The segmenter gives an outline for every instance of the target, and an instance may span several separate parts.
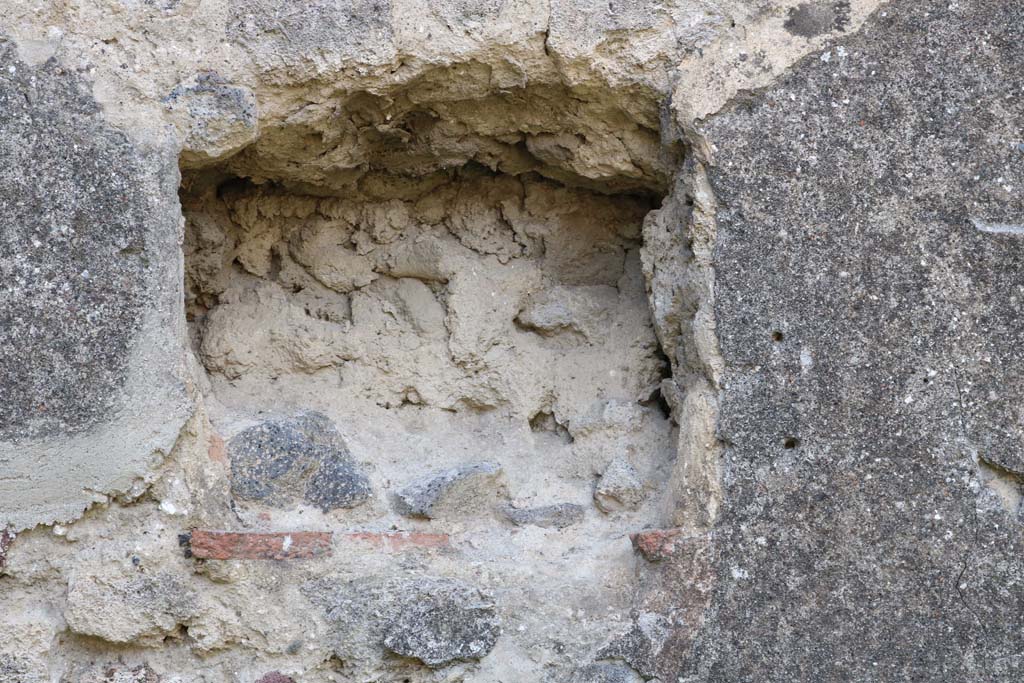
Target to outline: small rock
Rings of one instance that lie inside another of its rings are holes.
[[[446,511],[478,508],[485,503],[506,494],[501,467],[495,463],[485,462],[465,465],[434,473],[407,486],[394,496],[395,510],[404,516],[434,518],[442,515]]]
[[[294,679],[281,673],[278,671],[274,671],[264,675],[264,676],[257,680],[256,683],[294,683]]]
[[[629,631],[615,639],[597,653],[597,657],[603,659],[617,659],[622,660],[648,679],[657,675],[659,662],[672,634],[672,623],[664,616],[656,613],[644,612],[636,616],[632,627]]]
[[[618,663],[594,663],[576,670],[569,683],[642,683],[644,679],[635,671],[627,665]]]
[[[693,542],[700,542],[704,537],[689,535],[682,528],[672,528],[670,529],[650,529],[630,534],[630,539],[635,551],[641,554],[648,561],[655,562],[672,558],[680,549]]]
[[[519,509],[507,505],[502,509],[506,517],[514,524],[518,526],[530,525],[545,528],[551,528],[562,529],[581,522],[584,516],[584,510],[582,506],[569,503],[561,503],[531,508]]]
[[[255,96],[248,88],[232,85],[215,73],[209,72],[198,75],[191,82],[179,84],[163,101],[167,109],[186,134],[181,159],[185,167],[201,167],[235,153],[256,139],[258,132],[257,102]]]
[[[640,506],[644,497],[644,487],[639,475],[633,466],[624,457],[620,456],[612,460],[599,480],[594,493],[594,498],[597,505],[604,512],[620,511],[625,509],[634,510]]]
[[[495,644],[500,633],[500,623],[493,604],[476,589],[460,582],[448,579],[423,579],[411,585],[401,608],[385,628],[384,644],[387,649],[402,656],[416,658],[431,667],[442,666],[456,661],[477,660],[488,654]]]
[[[13,544],[15,537],[15,533],[9,528],[0,529],[0,571],[5,567],[7,553],[9,549]]]
[[[228,447],[232,476],[232,493],[238,498],[284,508],[299,498],[326,512],[334,509],[357,507],[372,495],[369,480],[357,467],[341,437],[329,419],[320,413],[309,411],[285,419],[269,420],[244,430],[230,440]]]
[[[500,634],[500,622],[492,602],[474,587],[460,581],[444,577],[398,575],[378,576],[365,575],[352,578],[319,577],[305,583],[300,590],[310,601],[322,610],[328,625],[326,641],[338,658],[355,667],[378,669],[396,654],[417,659],[430,666],[440,666],[449,662],[482,658],[491,650]]]

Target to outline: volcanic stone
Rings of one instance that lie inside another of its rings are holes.
[[[355,507],[366,501],[371,495],[370,483],[353,460],[343,440],[329,419],[318,412],[302,412],[291,418],[269,420],[244,430],[230,440],[228,447],[232,473],[232,492],[238,498],[284,508],[300,498],[326,512],[334,509]]]

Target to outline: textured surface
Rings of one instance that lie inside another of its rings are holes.
[[[312,411],[297,414],[293,417],[266,421],[242,431],[230,440],[227,449],[232,471],[232,491],[237,498],[269,505],[284,506],[302,500],[326,512],[338,508],[352,508],[366,501],[372,492],[369,481],[354,462],[337,430],[326,416]]]
[[[524,526],[531,525],[540,527],[562,529],[580,523],[585,515],[585,510],[582,506],[569,503],[559,503],[555,504],[523,509],[507,506],[503,510],[506,517],[517,526]]]
[[[153,451],[169,451],[184,419],[185,402],[175,361],[177,325],[178,211],[175,200],[173,159],[168,153],[146,153],[105,121],[84,80],[53,60],[34,67],[19,59],[14,44],[0,39],[0,282],[0,470],[0,526],[27,527],[37,522],[71,518],[108,493],[126,493],[135,481],[148,474]]]
[[[201,559],[228,560],[235,559],[260,560],[273,560],[306,559],[330,553],[332,537],[330,533],[320,532],[238,533],[233,532],[202,530],[197,529],[190,532],[186,545],[189,556]]]
[[[416,658],[432,668],[460,660],[474,660],[485,656],[494,646],[500,633],[500,622],[493,606],[474,588],[449,581],[420,581],[410,586],[396,615],[385,625],[384,647],[399,655]]]
[[[721,348],[727,367],[719,433],[725,443],[725,504],[717,535],[719,584],[690,672],[698,680],[1009,680],[1020,670],[1024,599],[1023,526],[984,484],[977,460],[1021,468],[1021,298],[1023,243],[1020,234],[979,230],[979,224],[1019,225],[1024,218],[1021,139],[1022,16],[1019,4],[976,0],[969,2],[895,2],[875,16],[857,36],[799,64],[780,83],[711,119],[703,128],[714,149],[710,177],[718,202],[717,311]]]
[[[1009,681],[1024,667],[1024,585],[1021,325],[1024,158],[1020,3],[991,0],[614,0],[257,0],[78,0],[73,3],[6,0],[0,33],[0,323],[0,682],[467,683],[732,683],[740,681]]]
[[[0,401],[0,438],[19,439],[47,434],[81,432],[103,419],[114,407],[127,373],[129,346],[138,331],[147,290],[146,219],[150,209],[145,192],[132,181],[142,171],[139,157],[124,135],[105,124],[84,85],[53,64],[36,70],[18,60],[13,45],[0,41],[0,213],[3,217],[0,257],[0,371],[9,400]]]
[[[486,506],[488,500],[495,500],[495,495],[503,486],[501,480],[502,472],[500,466],[494,463],[484,462],[463,465],[431,474],[406,486],[395,494],[394,504],[397,511],[406,516],[431,518],[437,516],[454,505]]]
[[[476,660],[488,654],[495,646],[502,632],[501,620],[493,600],[475,587],[459,580],[437,577],[400,574],[390,578],[365,577],[347,581],[321,579],[306,584],[302,591],[324,611],[331,628],[335,656],[358,665],[382,657],[380,646],[394,654],[417,660],[430,667],[440,667],[464,660]]]

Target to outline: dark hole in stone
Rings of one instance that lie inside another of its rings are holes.
[[[783,341],[784,337],[783,331],[778,330],[774,330],[771,335],[772,340],[777,343]]]
[[[799,444],[799,440],[794,437],[786,437],[783,442],[784,449],[793,449],[797,448]]]

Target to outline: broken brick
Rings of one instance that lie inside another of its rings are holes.
[[[442,533],[410,532],[403,531],[377,532],[364,531],[347,533],[344,538],[356,541],[365,542],[381,550],[394,551],[399,551],[407,549],[432,549],[449,547],[450,543],[449,535]]]
[[[227,560],[231,559],[276,560],[308,559],[329,554],[331,550],[332,532],[276,532],[270,533],[213,531],[196,529],[191,532],[190,550],[193,558]]]

